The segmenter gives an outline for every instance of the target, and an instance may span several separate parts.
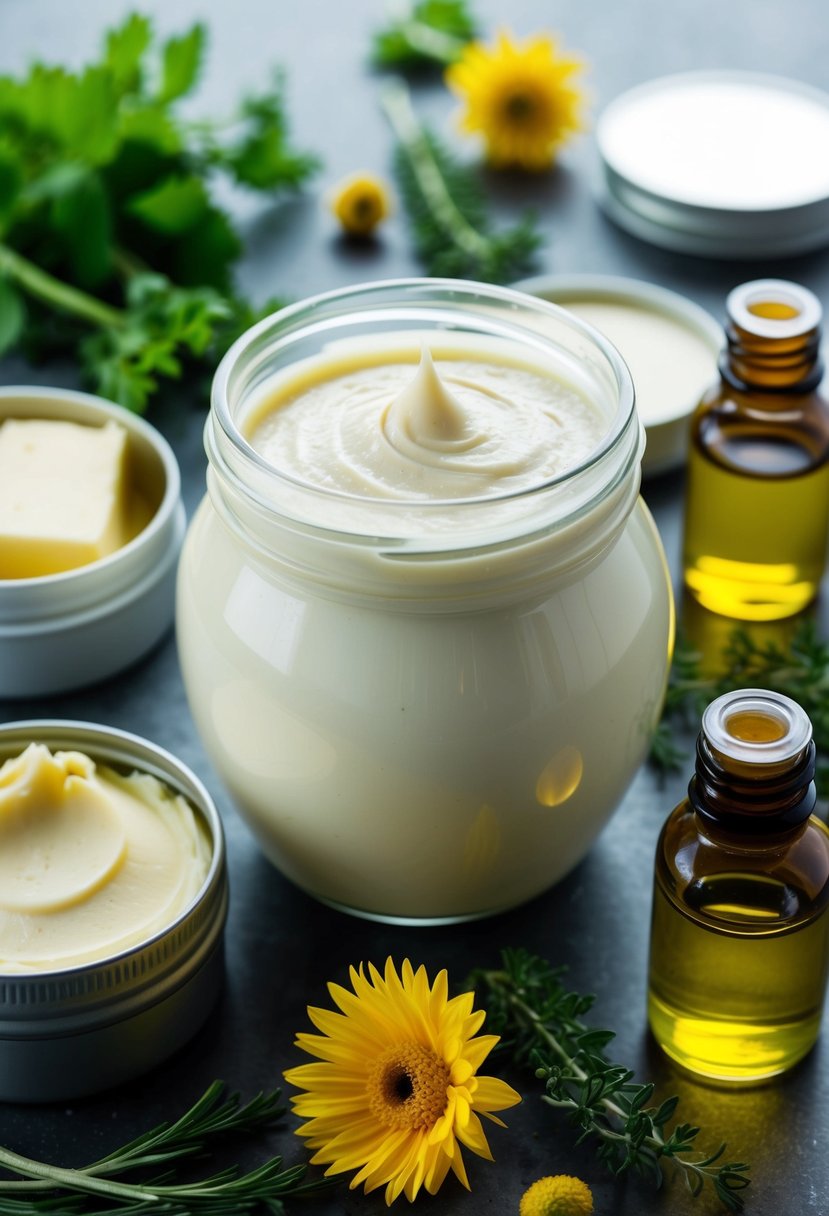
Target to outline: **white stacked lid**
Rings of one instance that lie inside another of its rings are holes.
[[[797,254],[829,244],[829,94],[789,79],[740,71],[689,72],[652,80],[617,97],[602,113],[595,132],[604,172],[600,200],[609,217],[635,236],[666,248],[699,255],[740,259],[764,258]]]

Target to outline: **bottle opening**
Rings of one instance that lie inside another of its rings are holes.
[[[749,313],[758,317],[771,320],[791,320],[800,316],[800,309],[782,300],[762,299],[763,300],[750,301],[747,306]]]
[[[782,694],[760,689],[743,689],[724,694],[709,705],[703,714],[702,730],[710,746],[722,757],[743,763],[762,765],[777,764],[795,758],[808,746],[812,736],[812,727],[808,716],[799,704]]]
[[[805,287],[787,280],[763,279],[745,283],[733,289],[727,297],[726,309],[731,322],[746,335],[777,340],[789,339],[807,335],[820,328],[822,317],[822,307],[817,297]]]
[[[784,738],[788,731],[788,722],[772,712],[765,712],[757,710],[742,710],[728,716],[725,721],[726,730],[736,740],[748,743],[765,743],[776,742]]]

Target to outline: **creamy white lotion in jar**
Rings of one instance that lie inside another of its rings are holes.
[[[329,903],[364,915],[409,923],[482,917],[542,892],[579,861],[619,801],[643,757],[662,703],[673,621],[669,581],[658,535],[638,495],[642,438],[628,373],[612,346],[589,327],[554,306],[505,289],[450,281],[410,280],[346,289],[295,306],[251,329],[229,352],[217,372],[207,429],[208,494],[190,528],[179,575],[178,639],[190,703],[206,748],[267,855],[294,882]],[[542,335],[531,324],[540,310],[549,321]]]

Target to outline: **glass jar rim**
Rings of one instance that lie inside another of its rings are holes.
[[[211,396],[211,411],[238,461],[252,471],[336,503],[376,504],[378,500],[312,484],[269,463],[248,441],[235,421],[231,405],[233,377],[240,365],[271,335],[276,341],[288,326],[287,336],[311,330],[320,311],[334,305],[362,301],[363,305],[379,312],[390,298],[407,292],[409,297],[401,307],[408,311],[430,304],[434,307],[468,304],[469,316],[492,333],[505,333],[505,319],[474,313],[473,302],[506,305],[530,315],[555,319],[591,342],[602,353],[615,379],[619,399],[608,429],[583,460],[559,474],[522,489],[512,489],[501,494],[428,500],[409,498],[383,499],[383,510],[390,516],[416,510],[427,514],[440,509],[487,505],[531,498],[561,485],[570,484],[601,464],[628,431],[636,418],[634,388],[630,373],[619,351],[600,331],[565,308],[512,288],[466,280],[417,277],[373,281],[346,286],[308,297],[260,320],[236,340],[221,360],[214,375]],[[556,346],[552,338],[528,326],[523,327],[516,317],[523,340],[548,351]],[[443,294],[443,299],[430,299],[427,293]],[[377,303],[365,304],[371,296]],[[422,303],[416,297],[424,292]]]

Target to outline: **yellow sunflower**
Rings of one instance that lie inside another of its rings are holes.
[[[300,1033],[295,1044],[318,1060],[285,1071],[286,1080],[306,1092],[291,1098],[295,1112],[308,1120],[297,1131],[316,1152],[311,1162],[328,1166],[327,1175],[356,1170],[350,1188],[363,1184],[366,1193],[384,1185],[387,1206],[402,1193],[412,1202],[422,1187],[435,1195],[450,1169],[469,1188],[460,1145],[491,1161],[492,1157],[479,1114],[504,1127],[493,1113],[521,1102],[520,1095],[501,1080],[475,1074],[499,1038],[477,1034],[485,1018],[484,1010],[473,1012],[474,993],[466,993],[449,999],[447,973],[441,970],[431,987],[423,965],[415,972],[407,959],[403,962],[400,976],[389,958],[383,975],[370,963],[367,977],[362,967],[349,969],[353,991],[332,983],[328,990],[340,1012],[308,1007],[308,1015],[321,1034]]]
[[[483,136],[488,161],[495,167],[515,166],[535,172],[549,167],[562,144],[583,127],[581,112],[585,96],[573,79],[584,67],[581,61],[562,54],[552,36],[541,35],[529,38],[522,43],[513,41],[507,33],[501,32],[493,48],[474,41],[465,47],[458,61],[446,71],[446,84],[466,102],[460,123],[463,130]]]

